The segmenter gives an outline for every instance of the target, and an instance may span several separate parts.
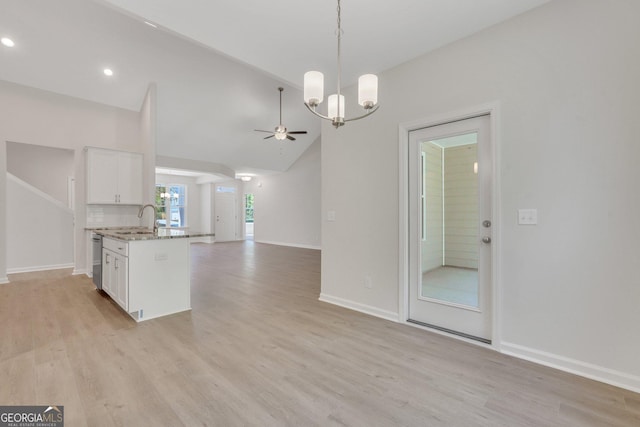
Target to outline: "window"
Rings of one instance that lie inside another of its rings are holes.
[[[245,194],[245,222],[248,223],[253,223],[254,221],[254,195],[249,193],[250,194]]]
[[[156,221],[159,227],[183,227],[187,226],[186,221],[186,186],[177,184],[156,184],[156,195],[155,200],[157,211]]]

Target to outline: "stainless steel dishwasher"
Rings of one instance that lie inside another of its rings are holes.
[[[93,282],[97,289],[102,289],[102,235],[92,233],[92,270]]]

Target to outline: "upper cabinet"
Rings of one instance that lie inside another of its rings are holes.
[[[86,149],[87,159],[87,168],[86,172],[87,180],[87,204],[118,204],[139,205],[143,204],[143,154],[89,147]]]

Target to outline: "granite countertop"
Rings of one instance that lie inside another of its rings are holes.
[[[124,241],[161,240],[160,239],[186,238],[201,237],[209,237],[214,236],[214,233],[206,233],[193,230],[189,228],[161,228],[155,233],[150,229],[143,227],[87,227],[85,230],[91,231],[104,237],[112,238]]]

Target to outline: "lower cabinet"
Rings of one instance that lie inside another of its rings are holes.
[[[137,322],[185,311],[191,309],[190,266],[190,238],[174,239],[151,239],[127,241],[103,237],[103,282],[102,289],[130,316]]]
[[[103,270],[102,287],[104,291],[126,311],[128,311],[128,295],[129,291],[128,280],[128,270],[129,264],[128,257],[113,251],[109,249],[103,248]]]

